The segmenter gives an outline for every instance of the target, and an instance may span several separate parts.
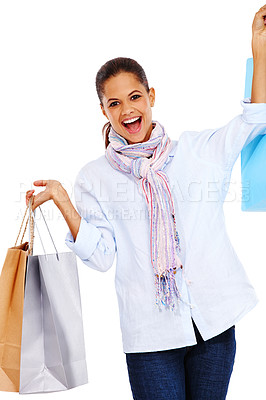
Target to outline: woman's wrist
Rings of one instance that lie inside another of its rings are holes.
[[[70,199],[67,192],[61,184],[60,184],[55,187],[52,194],[52,199],[57,207],[60,208],[60,204],[61,206],[63,202],[64,203],[70,201]]]
[[[257,38],[253,37],[252,42],[252,49],[253,59],[256,60],[265,60],[266,58],[266,40],[263,38],[259,37]]]
[[[79,229],[81,218],[81,217],[73,205],[67,192],[63,187],[60,183],[53,192],[52,198],[55,204],[58,208],[62,214],[71,232],[74,239],[75,241]]]
[[[265,38],[258,35],[254,36],[252,40],[253,63],[253,75],[252,86],[251,103],[266,103],[266,42]]]

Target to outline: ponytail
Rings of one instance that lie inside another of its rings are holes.
[[[108,122],[103,126],[102,133],[103,137],[105,146],[105,150],[107,148],[110,142],[109,143],[109,138],[108,138],[111,127],[111,123],[109,122]]]

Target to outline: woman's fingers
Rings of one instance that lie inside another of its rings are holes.
[[[29,193],[28,197],[27,195],[26,198],[26,203],[27,205],[31,197],[33,198],[32,205],[32,211],[33,211],[40,205],[47,200],[46,197],[43,196],[43,192],[40,193],[36,195],[33,195],[33,193]]]
[[[262,6],[255,15],[253,20],[252,27],[253,38],[252,41],[252,48],[256,49],[262,46],[264,49],[264,44],[266,33],[266,5]],[[261,39],[263,39],[263,42],[261,42]]]
[[[26,205],[28,205],[30,199],[32,196],[32,207],[35,201],[35,196],[33,194],[27,197],[26,198]]]
[[[32,183],[36,186],[46,186],[47,184],[47,180],[37,180]]]
[[[42,201],[40,201],[40,197],[41,193],[40,193],[35,196],[33,196],[32,209],[33,212],[38,206],[42,204]]]
[[[264,24],[266,24],[266,5],[263,6],[263,8],[262,6],[258,12],[260,15],[261,16],[262,16],[264,20]]]
[[[30,198],[33,194],[35,190],[34,189],[32,190],[28,190],[26,193],[26,205],[28,205],[28,202]]]

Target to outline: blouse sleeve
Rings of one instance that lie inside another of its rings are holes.
[[[92,268],[103,272],[108,270],[112,266],[116,251],[116,243],[113,229],[103,212],[99,203],[93,193],[90,185],[80,172],[77,177],[74,186],[74,191],[76,207],[81,217],[80,227],[75,241],[69,229],[65,239],[66,245],[81,259],[84,264]]]
[[[241,105],[243,108],[243,112],[241,115],[237,116],[224,126],[218,129],[211,129],[198,132],[184,132],[181,136],[187,143],[190,151],[196,152],[197,156],[204,159],[208,162],[218,164],[224,169],[228,171],[231,170],[241,151],[241,150],[257,136],[266,134],[266,103],[250,103],[250,97],[241,101]]]

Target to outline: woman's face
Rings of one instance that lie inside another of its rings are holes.
[[[155,99],[155,92],[153,88],[150,89],[148,94],[145,88],[137,79],[133,73],[122,72],[114,77],[110,77],[104,84],[104,93],[101,106],[102,111],[109,121],[116,132],[127,140],[128,144],[132,144],[147,141],[149,138],[152,131],[152,112],[151,107],[153,107]]]

